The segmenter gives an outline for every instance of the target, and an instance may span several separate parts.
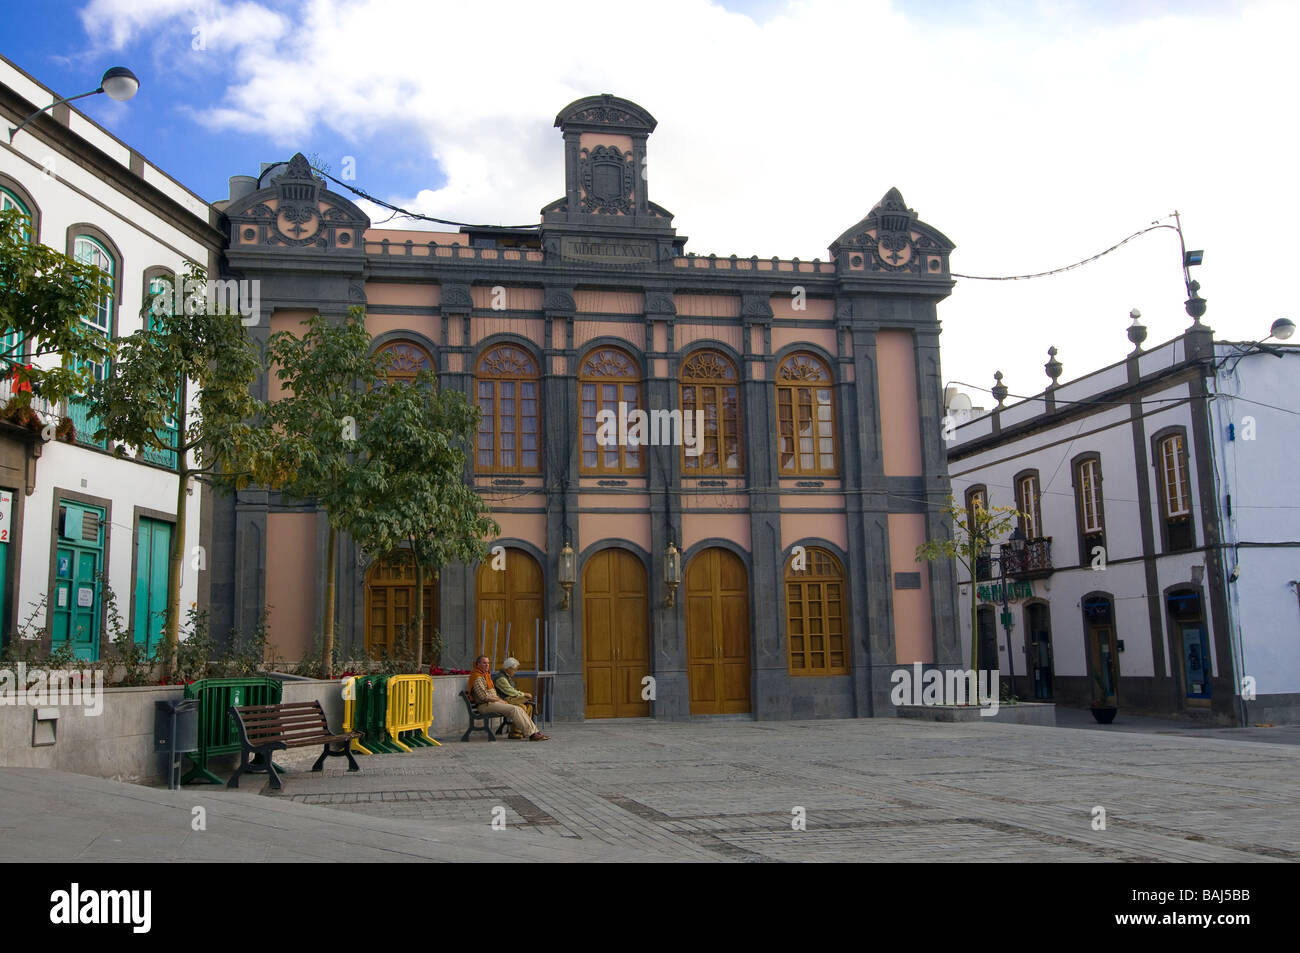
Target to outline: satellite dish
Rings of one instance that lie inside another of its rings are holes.
[[[948,409],[951,411],[969,411],[972,407],[972,403],[970,397],[963,393],[956,393],[949,402]]]

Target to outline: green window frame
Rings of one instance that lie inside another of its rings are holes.
[[[6,328],[0,338],[0,365],[6,366],[18,363],[25,363],[24,356],[26,343],[16,329]],[[19,211],[31,222],[32,218],[30,209],[17,195],[7,188],[0,186],[0,211],[15,209]],[[29,229],[25,236],[30,242],[31,234]]]
[[[89,235],[79,235],[74,238],[73,256],[76,261],[97,267],[112,279],[116,276],[116,263],[113,256],[103,244]],[[95,440],[93,435],[100,425],[100,421],[89,414],[87,405],[83,400],[74,397],[68,401],[68,416],[73,420],[78,442],[106,449],[106,440]],[[112,337],[113,321],[113,293],[111,289],[89,315],[82,315],[81,320],[85,333],[102,335],[107,338]],[[89,367],[93,378],[97,381],[103,380],[108,370],[106,364],[92,361],[81,362],[80,367]]]

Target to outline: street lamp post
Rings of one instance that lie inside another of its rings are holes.
[[[1011,638],[1013,622],[1009,607],[1008,576],[1008,562],[1018,565],[1025,548],[1026,539],[1021,528],[1016,526],[1007,541],[1001,545],[997,559],[1001,580],[1002,611],[1001,616],[1007,644],[1009,672],[1011,694],[1015,695],[1014,651]]]
[[[11,145],[17,132],[42,113],[56,106],[103,92],[116,101],[125,101],[134,96],[140,85],[139,80],[132,71],[124,67],[116,66],[106,70],[102,77],[100,86],[93,90],[73,96],[60,99],[35,111],[16,127],[9,128],[9,141]]]

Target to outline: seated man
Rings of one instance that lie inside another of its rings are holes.
[[[541,733],[523,708],[502,701],[490,679],[490,659],[486,656],[480,656],[475,662],[475,670],[468,678],[467,691],[476,704],[479,711],[485,714],[504,715],[509,719],[520,737],[527,736],[531,742],[549,740],[547,736]]]
[[[495,686],[500,697],[507,703],[522,708],[530,717],[536,713],[532,694],[519,690],[514,683],[514,678],[519,666],[519,662],[511,656],[505,660],[500,673],[495,681]],[[512,726],[509,736],[513,739],[522,738],[521,734]]]

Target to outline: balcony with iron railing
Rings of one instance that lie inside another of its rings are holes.
[[[1005,569],[1008,576],[1018,578],[1036,578],[1049,575],[1054,571],[1051,555],[1052,537],[1041,537],[1025,540],[1017,549],[1003,548],[1002,557],[1005,561]]]
[[[0,422],[25,429],[36,437],[44,435],[52,424],[57,439],[103,449],[107,449],[107,439],[94,440],[93,435],[100,425],[98,419],[92,416],[85,401],[74,397],[53,403],[25,388],[18,387],[11,362],[0,360]],[[174,470],[177,462],[177,435],[174,429],[160,431],[160,437],[174,449],[164,451],[145,446],[136,455],[136,459]]]

